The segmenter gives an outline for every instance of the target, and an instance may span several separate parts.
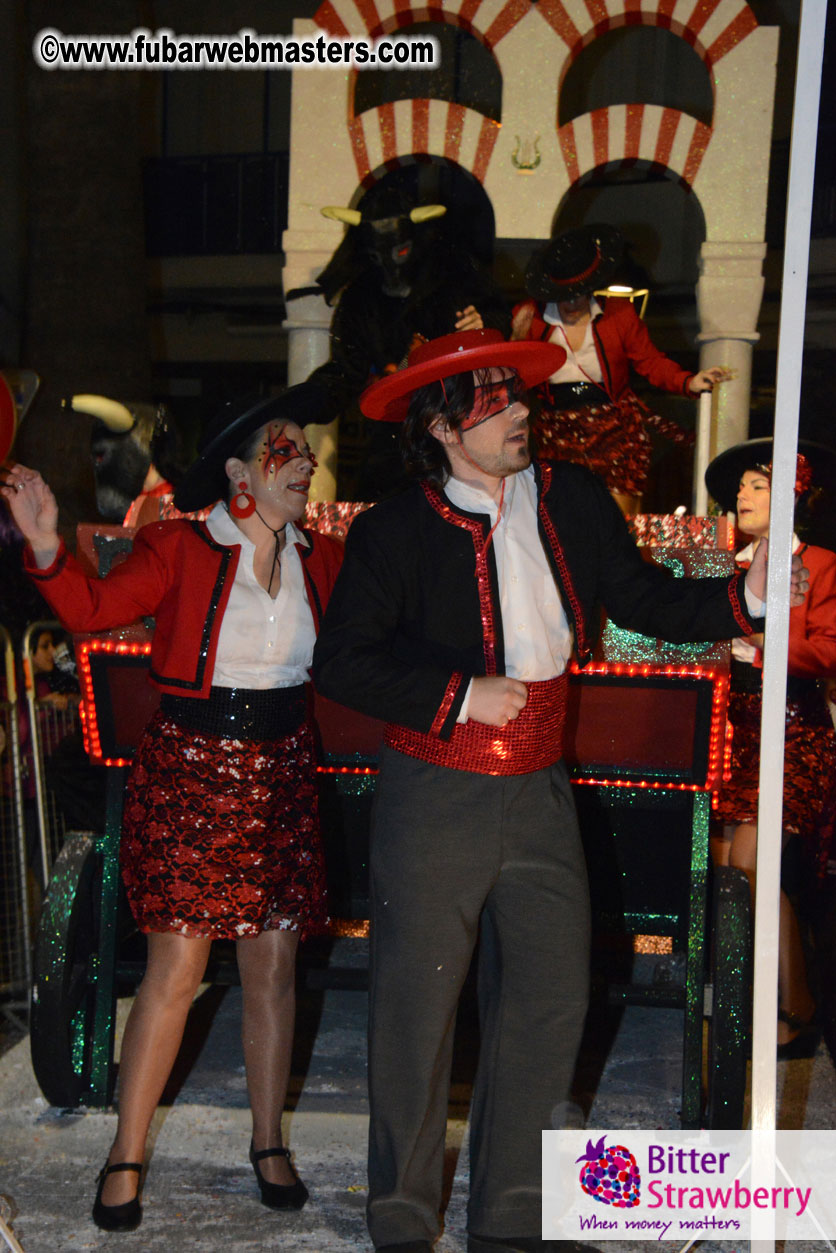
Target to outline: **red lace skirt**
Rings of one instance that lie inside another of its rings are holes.
[[[646,487],[651,461],[652,445],[647,427],[652,426],[656,433],[677,444],[693,444],[693,434],[647,409],[632,392],[627,391],[615,402],[594,402],[568,409],[556,409],[541,395],[542,410],[532,426],[539,456],[547,459],[562,460],[584,465],[604,479],[610,491],[631,495],[641,495]]]
[[[806,852],[817,874],[824,874],[831,846],[836,818],[836,735],[823,698],[813,689],[809,697],[787,701],[782,826],[785,831],[798,835],[803,839]],[[723,785],[714,814],[722,823],[732,825],[757,822],[760,751],[761,696],[759,692],[731,691],[728,716],[733,728],[731,780]]]
[[[234,740],[185,730],[159,712],[154,716],[138,749],[126,789],[121,850],[122,873],[133,915],[143,932],[177,932],[191,937],[234,939],[272,929],[298,930],[304,935],[322,928],[326,920],[325,872],[318,825],[315,764],[311,731],[306,724],[290,735],[272,741]]]
[[[648,413],[634,396],[627,396],[618,403],[605,402],[582,405],[572,409],[553,410],[545,403],[534,425],[534,435],[539,455],[547,459],[564,460],[584,465],[604,479],[610,490],[626,494],[640,494],[645,490],[651,459],[651,441],[644,425]]]

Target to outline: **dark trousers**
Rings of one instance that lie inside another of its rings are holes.
[[[435,767],[385,748],[381,761],[371,846],[372,913],[369,1081],[370,1088],[369,1227],[375,1246],[437,1237],[455,1011],[476,942],[480,938],[478,981],[482,1041],[471,1112],[469,1230],[482,1236],[539,1235],[541,1224],[541,1130],[550,1128],[569,1090],[587,1005],[588,985],[589,908],[585,865],[569,783],[563,763],[532,774],[500,778]]]

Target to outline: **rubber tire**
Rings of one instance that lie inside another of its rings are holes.
[[[711,980],[713,988],[712,1011],[709,1034],[707,1126],[712,1129],[740,1129],[743,1125],[748,1060],[751,1053],[752,970],[751,905],[749,881],[741,869],[725,866],[714,869],[712,904]]]
[[[98,917],[102,862],[95,848],[95,837],[90,833],[78,832],[69,834],[56,860],[44,900],[35,943],[32,997],[30,1011],[30,1044],[34,1073],[43,1094],[51,1105],[68,1108],[84,1103],[90,1084],[94,998],[90,972],[98,946]]]

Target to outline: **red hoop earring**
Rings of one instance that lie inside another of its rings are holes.
[[[256,504],[254,497],[246,491],[246,482],[242,481],[239,484],[239,492],[231,499],[229,507],[231,513],[235,518],[244,519],[249,517],[255,512]],[[243,498],[243,503],[238,502]]]

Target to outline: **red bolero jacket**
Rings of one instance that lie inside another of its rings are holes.
[[[654,346],[646,327],[636,313],[631,302],[625,298],[609,297],[605,300],[602,314],[593,321],[592,332],[601,369],[604,388],[614,403],[629,389],[630,364],[655,387],[668,392],[690,395],[688,384],[695,375],[683,369]],[[528,300],[514,309],[514,325],[524,324],[532,314],[526,338],[547,341],[555,327],[542,318],[543,306]]]
[[[104,579],[88,577],[63,545],[49,568],[36,568],[29,548],[25,549],[25,567],[64,625],[73,632],[97,631],[128,625],[147,615],[157,619],[151,647],[151,681],[165,693],[208,698],[221,623],[240,555],[240,545],[225,547],[214,540],[203,522],[172,520],[145,526],[137,533],[131,554]],[[314,531],[304,531],[312,547],[299,547],[307,591],[317,632],[342,560],[343,545],[338,541]]]
[[[797,551],[809,573],[809,590],[802,605],[791,607],[789,621],[788,674],[812,679],[836,677],[836,555],[830,550],[803,544]],[[762,667],[763,659],[760,650],[754,664]],[[739,563],[745,567],[749,563]]]

